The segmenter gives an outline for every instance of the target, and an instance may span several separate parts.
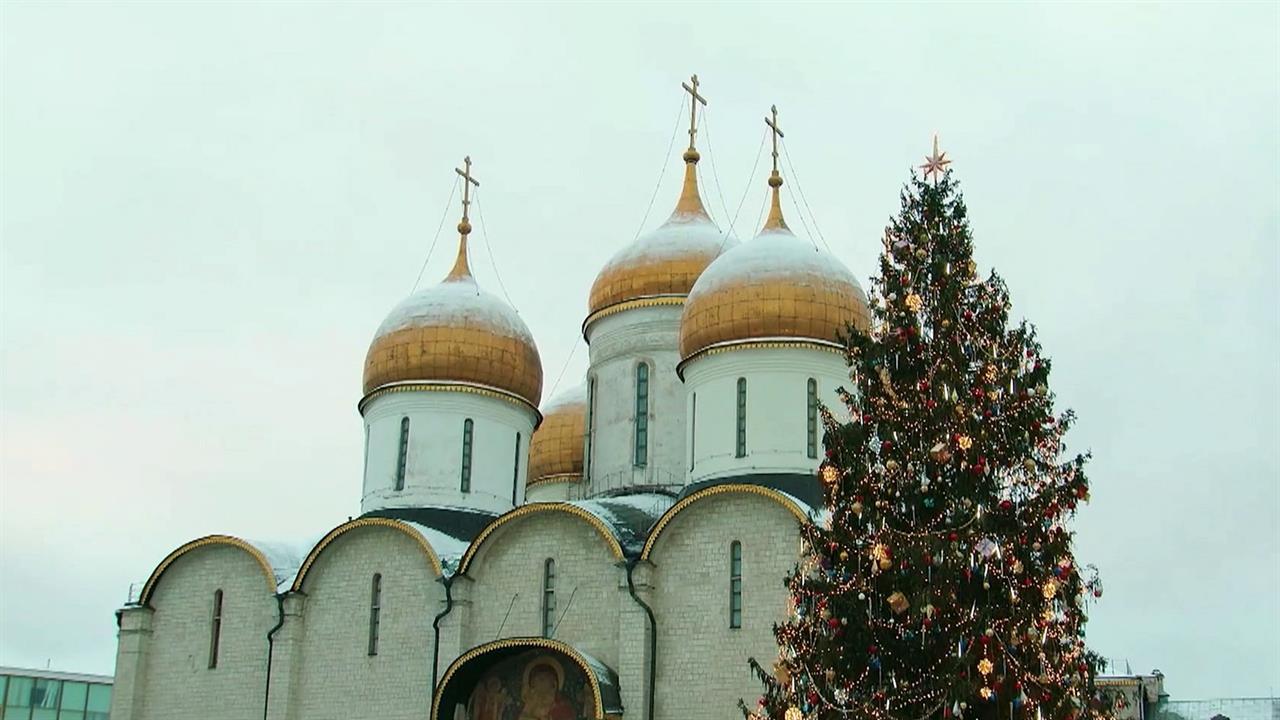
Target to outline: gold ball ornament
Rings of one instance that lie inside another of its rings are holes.
[[[922,299],[917,293],[911,293],[906,297],[905,302],[908,308],[913,312],[919,312],[921,309],[923,304]]]
[[[822,475],[823,481],[829,485],[833,484],[840,478],[840,472],[834,465],[825,465],[822,470]]]
[[[1057,593],[1059,589],[1058,583],[1051,579],[1046,581],[1042,589],[1042,594],[1045,599],[1052,599]]]
[[[963,450],[967,450],[971,448],[973,444],[973,439],[966,435],[961,435],[957,441],[958,446]]]
[[[784,716],[784,720],[803,720],[803,714],[798,707],[792,706],[787,709]]]
[[[851,510],[856,516],[861,516],[863,509],[862,502],[854,502],[851,506]]]
[[[979,672],[984,675],[988,675],[992,673],[994,666],[991,660],[987,658],[982,658],[977,665]]]
[[[1026,472],[1031,473],[1035,471],[1036,467],[1035,460],[1028,458],[1024,460],[1023,465]]]

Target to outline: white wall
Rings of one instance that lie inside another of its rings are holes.
[[[799,522],[795,515],[771,499],[751,494],[727,493],[708,497],[686,508],[663,530],[651,553],[658,638],[656,688],[656,717],[660,720],[723,720],[740,716],[736,705],[739,698],[752,708],[764,689],[747,664],[752,656],[768,669],[778,654],[771,627],[785,619],[787,592],[782,579],[793,570],[799,553]],[[730,586],[730,544],[735,541],[742,542],[743,603],[742,628],[729,628]]]
[[[618,636],[620,584],[625,585],[625,573],[597,530],[585,520],[559,511],[543,511],[507,522],[484,542],[467,574],[472,579],[471,606],[467,612],[463,646],[469,648],[504,637],[542,635],[542,586],[545,561],[549,558],[556,561],[556,613],[558,625],[554,638],[572,644],[617,669],[619,657]]]
[[[689,483],[741,474],[815,471],[823,455],[822,442],[823,429],[820,416],[817,429],[817,457],[809,458],[807,437],[807,383],[810,378],[817,380],[819,401],[841,418],[847,418],[847,409],[836,393],[837,387],[853,388],[842,353],[813,348],[747,348],[698,357],[684,368],[687,425],[691,433],[684,463]],[[737,379],[747,379],[747,437],[745,457],[736,458]]]
[[[143,699],[129,720],[171,720],[175,718],[193,718],[237,720],[262,716],[266,690],[267,632],[276,624],[278,613],[272,585],[255,559],[242,549],[224,545],[210,545],[186,552],[164,572],[150,600],[154,611],[148,654],[142,664]],[[217,667],[208,668],[214,591],[223,591],[222,618]]]
[[[597,320],[587,329],[590,357],[588,378],[595,378],[593,407],[588,407],[591,428],[587,446],[590,456],[587,469],[594,492],[630,485],[657,484],[680,484],[684,477],[685,393],[683,385],[675,373],[681,305],[632,308]],[[634,467],[636,365],[642,361],[650,364],[648,457],[645,468]]]
[[[426,556],[414,540],[396,529],[384,527],[359,527],[340,536],[327,547],[305,577],[303,591],[306,596],[299,647],[295,662],[299,665],[290,716],[293,720],[346,720],[359,717],[412,720],[423,718],[429,709],[434,616],[443,609],[444,590]],[[368,656],[371,585],[374,573],[382,574],[382,605],[377,656]]]
[[[473,393],[446,391],[408,391],[390,393],[377,397],[364,408],[367,448],[361,508],[364,512],[390,507],[452,506],[499,513],[512,509],[513,485],[516,489],[516,505],[522,502],[527,473],[529,441],[535,424],[534,412],[506,400]],[[470,493],[460,491],[464,421],[469,418],[474,422]],[[395,491],[401,421],[406,416],[410,418],[409,446],[404,490]],[[517,432],[520,436],[518,476],[515,468]]]
[[[545,482],[537,483],[526,488],[525,503],[542,502],[554,502],[565,501],[569,499],[570,491],[579,481],[573,482]]]

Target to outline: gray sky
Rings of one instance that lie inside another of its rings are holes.
[[[356,406],[366,345],[385,313],[408,292],[433,238],[463,154],[474,157],[487,236],[507,291],[537,338],[550,386],[576,345],[590,284],[606,258],[635,236],[664,162],[681,96],[679,82],[697,71],[711,103],[704,192],[722,224],[747,193],[736,231],[751,236],[765,191],[765,158],[751,175],[768,105],[777,103],[799,183],[829,245],[861,279],[869,276],[901,185],[938,130],[967,196],[980,266],[997,266],[1055,362],[1054,389],[1081,416],[1070,445],[1093,450],[1094,499],[1077,522],[1080,559],[1101,565],[1106,591],[1088,624],[1091,645],[1141,671],[1162,668],[1175,698],[1263,694],[1280,689],[1279,243],[1280,69],[1277,5],[639,6],[9,3],[0,4],[0,302],[0,663],[110,673],[115,658],[113,611],[171,548],[210,531],[272,539],[311,536],[358,512],[362,438]],[[457,199],[423,279],[436,283],[452,261]],[[665,218],[678,192],[677,145],[647,225]],[[480,282],[500,293],[488,251],[479,243],[472,254]],[[587,354],[578,346],[564,383],[580,378]]]

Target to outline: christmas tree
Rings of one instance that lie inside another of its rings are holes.
[[[803,560],[788,579],[790,618],[774,630],[781,651],[771,669],[751,660],[766,689],[757,707],[743,707],[747,717],[777,720],[918,720],[941,718],[1068,720],[1101,715],[1094,702],[1094,678],[1102,663],[1083,644],[1086,598],[1102,593],[1094,570],[1078,567],[1066,523],[1089,494],[1084,455],[1066,456],[1063,439],[1074,418],[1070,412],[1055,415],[1049,384],[1050,366],[1029,323],[1010,325],[1008,289],[997,274],[977,278],[965,205],[935,139],[934,154],[903,190],[901,211],[886,229],[879,276],[872,282],[873,327],[868,335],[854,331],[846,339],[854,393],[841,391],[852,421],[842,424],[824,412],[826,458],[819,470],[828,506],[823,520],[803,529]]]

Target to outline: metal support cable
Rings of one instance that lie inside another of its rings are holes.
[[[416,290],[430,258],[438,241],[441,232],[451,206],[452,200],[456,193],[458,187],[459,179],[455,177],[451,187],[451,193],[445,207],[436,232],[431,244],[410,292],[411,295]]]

